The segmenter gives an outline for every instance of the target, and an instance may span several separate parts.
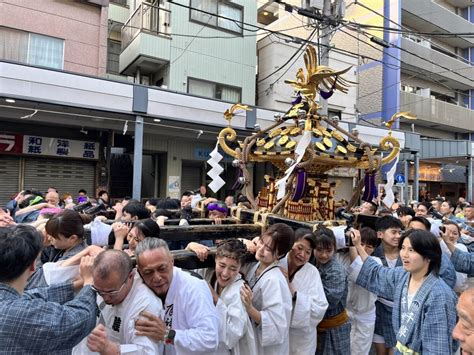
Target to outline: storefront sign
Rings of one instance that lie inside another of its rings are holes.
[[[214,148],[214,147],[209,148],[207,147],[201,147],[199,148],[195,148],[194,151],[194,158],[198,160],[205,160],[207,161],[210,157],[209,155]],[[223,156],[223,161],[232,161],[233,159],[231,156],[226,153],[221,149],[219,149],[219,153]]]
[[[13,154],[21,154],[23,149],[23,135],[7,133],[0,133],[0,153]]]
[[[55,138],[27,135],[26,135],[23,138],[23,154],[33,155],[62,157],[79,158],[93,160],[98,160],[99,148],[99,144],[96,142],[71,140],[72,139]]]

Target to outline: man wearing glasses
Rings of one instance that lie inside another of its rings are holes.
[[[148,338],[143,336],[137,336],[135,329],[135,322],[141,317],[140,313],[144,311],[156,315],[160,314],[162,307],[162,303],[142,281],[133,268],[131,259],[125,252],[117,250],[107,250],[98,255],[94,262],[93,278],[94,282],[92,288],[98,293],[97,302],[100,312],[97,325],[87,339],[87,347],[92,351],[98,352],[102,355],[119,354],[127,349],[135,349],[141,354],[162,354],[162,346]],[[80,353],[80,349],[76,349]]]

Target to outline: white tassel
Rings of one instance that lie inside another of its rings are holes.
[[[218,151],[218,141],[214,150],[210,154],[210,159],[206,162],[213,168],[207,172],[207,175],[212,178],[212,182],[208,185],[215,194],[225,183],[225,182],[219,175],[223,172],[224,168],[219,164],[223,157]]]

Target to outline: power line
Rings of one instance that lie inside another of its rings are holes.
[[[282,35],[294,41],[300,41],[304,44],[315,44],[314,42],[304,39],[283,34],[279,31],[275,31],[259,26],[251,24],[245,22],[209,12],[189,6],[174,2],[171,0],[167,0],[170,2],[178,6],[208,14],[208,15],[221,18],[237,23],[244,25],[250,26],[254,28],[260,29],[277,36]],[[320,45],[320,47],[326,47],[335,51],[338,52],[349,54],[379,62],[383,64],[392,69],[401,69],[401,66],[396,66],[386,63],[382,60],[364,55],[341,49],[328,46]],[[448,68],[439,65],[433,62],[429,61],[422,57],[418,56],[421,59],[438,66],[444,69],[448,72],[452,72],[452,70]],[[356,23],[347,21],[343,21],[346,23],[363,27],[361,24]],[[403,50],[413,55],[417,56],[417,55],[397,46],[398,49]],[[472,80],[456,72],[456,74],[470,81]],[[372,9],[368,9],[380,16],[384,17],[384,16],[376,12],[375,13]],[[451,89],[451,90],[456,91],[448,86],[444,85]],[[258,82],[260,82],[268,78],[265,78]],[[437,79],[432,78],[434,82]],[[244,27],[239,25],[239,27],[244,28]],[[375,47],[377,50],[381,50]],[[397,60],[401,61],[397,57]],[[413,70],[407,70],[413,72]],[[357,38],[357,40],[361,40]],[[399,26],[398,24],[395,25]]]
[[[263,79],[258,80],[257,83],[261,83],[281,70],[294,58],[300,53],[300,55],[305,51],[302,51],[303,47],[307,46],[307,42],[304,42],[286,62],[277,69],[263,78]],[[316,27],[310,34],[306,40],[310,40],[314,35],[317,29]],[[287,72],[286,70],[284,74]],[[299,58],[299,57],[300,56],[296,57]]]
[[[433,72],[424,74],[428,76],[432,79],[432,80],[441,85],[461,95],[465,95],[464,93],[451,87],[448,85],[439,81],[430,75],[431,73],[434,74],[439,74],[447,72],[453,72],[453,70],[449,69],[448,70],[439,72]],[[361,42],[379,51],[383,52],[383,50],[365,42]],[[341,29],[341,31],[351,37],[357,39],[355,40],[361,41],[360,39]],[[402,70],[407,71],[412,72],[416,74],[415,76],[420,74],[422,74],[418,72],[410,69],[404,68]],[[400,59],[388,53],[385,53],[389,56],[397,60],[398,62],[403,63]],[[362,34],[370,39],[370,35],[365,33],[361,31]],[[382,90],[392,86],[394,85],[390,85],[390,86],[382,88]],[[411,52],[407,51],[402,48],[400,49],[403,50],[411,54]],[[398,67],[401,71],[402,69],[401,66]],[[380,90],[373,92],[375,93],[379,91],[381,91]],[[445,68],[439,65],[437,65],[443,68]],[[435,63],[430,62],[433,64]],[[466,79],[470,80],[469,78]],[[460,75],[459,72],[458,75]]]
[[[434,43],[430,40],[422,37],[422,33],[418,31],[413,31],[402,25],[395,22],[391,19],[380,13],[361,3],[360,3],[356,0],[355,4],[360,6],[383,18],[384,19],[400,28],[387,27],[389,28],[387,28],[383,26],[374,26],[362,24],[359,24],[355,23],[356,25],[366,27],[366,26],[370,26],[374,28],[379,28],[389,32],[402,30],[409,31],[409,33],[414,34],[424,39],[430,43],[430,45]],[[457,36],[461,39],[463,37]],[[457,54],[456,57],[460,57]],[[463,60],[465,59],[461,57]]]
[[[174,64],[177,61],[183,56],[186,51],[197,37],[202,31],[209,23],[212,18],[210,16],[206,24],[202,26],[196,34],[197,35],[193,36],[191,40],[182,51],[174,60],[170,62],[170,65]]]
[[[269,89],[271,87],[283,77],[296,62],[301,56],[302,52],[303,54],[304,52],[303,50],[295,59],[291,65],[289,66],[288,67],[282,75],[281,75],[274,81],[269,85]],[[309,41],[311,41],[314,36],[316,30],[320,30],[318,26],[310,35],[308,38]],[[332,31],[327,34],[328,36],[332,34],[335,30],[340,29],[340,27],[338,28],[336,28]],[[319,48],[320,44],[318,41],[318,46]],[[328,51],[330,49],[329,47]]]

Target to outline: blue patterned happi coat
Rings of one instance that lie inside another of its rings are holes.
[[[326,297],[329,304],[323,320],[337,315],[345,309],[348,290],[348,284],[346,271],[343,265],[333,257],[330,261],[317,267],[320,273],[321,279]],[[320,332],[318,330],[316,355],[345,355],[350,354],[350,321],[347,322],[335,328]]]
[[[414,314],[414,325],[408,335],[399,333],[402,321],[401,305],[404,287],[408,283],[410,274],[400,267],[393,269],[385,268],[369,257],[364,263],[356,283],[379,296],[394,302],[392,317],[392,324],[398,340],[404,346],[419,354],[436,354],[443,355],[454,354],[458,347],[457,342],[453,340],[451,335],[456,323],[456,309],[457,297],[453,290],[441,279],[436,277],[426,297],[420,307],[419,311]],[[395,354],[404,354],[397,349]]]

